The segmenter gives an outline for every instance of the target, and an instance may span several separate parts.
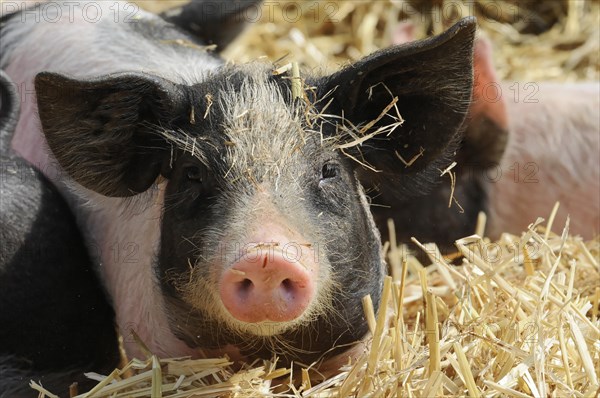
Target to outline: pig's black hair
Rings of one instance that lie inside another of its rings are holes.
[[[10,142],[19,118],[20,108],[20,98],[17,92],[14,84],[4,70],[0,70],[0,106],[0,153],[8,153]]]
[[[112,370],[118,363],[120,357],[113,309],[96,273],[82,235],[68,206],[55,187],[38,171],[16,156],[1,155],[2,174],[0,185],[3,195],[0,210],[0,280],[0,326],[0,396],[12,397],[19,396],[16,391],[31,391],[28,386],[29,380],[41,381],[55,391],[63,390],[73,381],[86,381],[82,373],[87,371],[106,372]]]

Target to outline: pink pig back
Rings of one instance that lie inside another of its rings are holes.
[[[510,133],[506,150],[496,175],[490,175],[491,184],[489,192],[490,206],[489,210],[490,220],[488,233],[493,237],[503,232],[518,232],[523,230],[539,216],[547,219],[556,201],[561,202],[553,230],[560,233],[565,223],[567,215],[571,217],[570,231],[590,240],[600,232],[600,125],[599,108],[600,86],[598,82],[570,84],[560,83],[502,83],[502,93],[507,106]]]

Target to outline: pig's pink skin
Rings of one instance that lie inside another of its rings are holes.
[[[489,235],[496,238],[502,232],[520,233],[538,217],[548,217],[556,201],[560,201],[560,207],[552,229],[560,233],[565,224],[567,213],[570,217],[570,231],[587,239],[592,238],[600,232],[600,83],[563,84],[555,83],[533,83],[529,87],[519,81],[518,102],[515,93],[516,85],[506,83],[501,86],[508,109],[510,134],[507,147],[499,169],[502,174],[499,178],[490,173],[495,182],[489,183]],[[520,173],[515,174],[517,166]],[[536,88],[538,93],[532,94]]]
[[[415,40],[415,28],[414,24],[410,21],[403,21],[399,22],[392,32],[392,43],[397,45],[407,43]]]
[[[119,198],[105,198],[90,192],[94,210],[87,215],[88,234],[96,240],[100,262],[100,269],[110,296],[115,303],[119,303],[115,309],[117,323],[124,338],[124,348],[129,357],[145,358],[144,354],[134,339],[130,337],[130,328],[134,330],[153,353],[161,357],[191,356],[196,358],[199,354],[173,335],[164,311],[162,298],[153,282],[154,275],[151,267],[160,237],[160,230],[157,225],[162,213],[162,206],[165,184],[159,185],[153,204],[145,211],[128,217],[128,222],[122,222],[123,215],[120,210]],[[124,256],[124,247],[130,243],[134,245],[136,255],[129,259]]]
[[[260,251],[249,253],[223,272],[219,289],[222,302],[232,316],[241,321],[253,323],[265,321],[274,321],[279,322],[292,321],[300,316],[307,309],[315,294],[315,285],[314,281],[318,274],[301,262],[278,250],[273,250],[271,254]],[[282,240],[275,238],[278,243]]]
[[[469,118],[474,119],[482,117],[486,117],[504,130],[508,128],[508,116],[505,101],[501,100],[497,100],[500,88],[500,81],[498,77],[493,63],[491,42],[486,38],[480,35],[475,42],[473,63],[474,71],[473,101],[469,110]]]

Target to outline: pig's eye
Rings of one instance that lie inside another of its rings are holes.
[[[331,163],[327,163],[323,165],[321,173],[321,180],[333,179],[337,177],[339,174],[339,168],[337,164]]]
[[[198,166],[191,166],[186,168],[186,176],[188,180],[196,182],[201,183],[206,180],[206,171],[205,169]]]

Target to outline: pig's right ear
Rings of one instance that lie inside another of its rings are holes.
[[[106,196],[121,197],[131,196],[145,191],[151,186],[160,173],[164,157],[164,142],[151,132],[152,126],[164,124],[174,119],[184,106],[185,93],[175,84],[159,77],[138,73],[116,74],[93,80],[77,80],[53,73],[44,72],[36,75],[35,84],[39,115],[44,134],[50,149],[65,172],[77,182],[87,188]]]
[[[346,127],[358,126],[351,137],[340,137],[349,139],[344,150],[380,172],[370,174],[370,178],[382,177],[403,182],[422,181],[418,177],[429,170],[447,166],[447,155],[457,140],[458,132],[463,122],[470,103],[473,79],[472,57],[476,22],[474,18],[465,18],[441,35],[379,51],[316,83],[319,94],[328,107],[325,113],[341,115]],[[383,127],[392,125],[398,121],[389,115],[395,116],[396,108],[405,122],[367,140],[361,139]],[[384,114],[387,107],[393,102],[397,98],[395,105]],[[335,100],[328,104],[327,92]],[[352,147],[348,146],[352,141],[358,143]]]

